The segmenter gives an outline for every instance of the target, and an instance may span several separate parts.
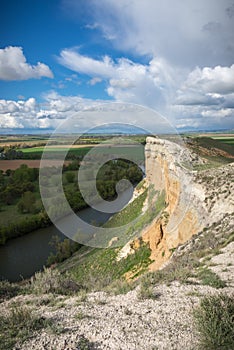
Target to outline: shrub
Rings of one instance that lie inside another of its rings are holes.
[[[131,283],[127,281],[124,279],[120,279],[112,282],[106,289],[106,291],[115,294],[113,295],[126,294],[130,291],[135,287],[135,285],[132,281]]]
[[[160,296],[160,294],[155,292],[153,286],[151,286],[146,283],[141,283],[140,288],[138,292],[138,299],[142,300],[147,299],[158,299]]]
[[[44,294],[48,293],[61,294],[65,294],[65,295],[74,293],[79,291],[81,287],[72,280],[67,277],[69,276],[61,274],[57,269],[44,268],[44,272],[37,272],[31,279],[31,287],[32,291],[36,294]]]
[[[200,346],[201,350],[229,350],[234,349],[234,298],[226,295],[219,295],[217,296],[208,296],[203,298],[200,302],[199,308],[195,309],[193,314],[196,328],[199,334]]]
[[[224,288],[226,285],[226,283],[220,279],[220,277],[208,268],[202,268],[198,273],[198,277],[199,277],[203,285],[208,285],[215,288]]]
[[[47,265],[49,266],[56,263],[59,263],[65,260],[71,256],[72,256],[74,252],[78,250],[81,246],[80,244],[69,239],[65,239],[61,242],[58,236],[53,236],[49,244],[50,244],[55,251],[55,253],[50,253],[50,254],[47,260]]]
[[[15,296],[19,293],[22,293],[21,290],[20,286],[16,284],[14,284],[4,280],[5,281],[0,281],[0,302],[5,299],[9,299]]]
[[[154,272],[150,272],[142,276],[141,283],[145,288],[149,287],[153,285],[160,284],[162,283],[169,284],[174,281],[178,281],[181,283],[188,283],[190,277],[194,277],[192,272],[189,268],[179,265],[181,264],[177,264],[171,265],[173,264],[166,266],[163,270],[159,270]]]
[[[90,342],[85,336],[81,336],[81,337],[76,345],[76,349],[79,350],[95,350],[95,349],[99,348],[98,344],[93,342]]]
[[[66,172],[65,175],[66,179],[68,183],[73,183],[75,179],[75,173],[73,172]]]

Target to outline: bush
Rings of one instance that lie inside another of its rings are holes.
[[[194,310],[194,315],[195,325],[198,331],[200,338],[200,348],[203,350],[229,350],[234,349],[234,298],[226,295],[219,295],[217,296],[207,296],[202,299],[198,308]]]
[[[6,299],[9,299],[19,294],[20,293],[22,293],[20,286],[16,284],[11,283],[5,280],[4,281],[0,281],[0,302]]]
[[[18,203],[17,207],[19,212],[22,213],[35,213],[36,211],[35,205],[36,199],[35,195],[30,191],[26,191],[28,192],[24,192],[21,199]]]
[[[226,284],[223,280],[221,280],[219,276],[209,269],[207,268],[203,268],[199,271],[198,276],[201,281],[203,285],[208,285],[215,288],[223,288],[227,285]]]
[[[121,279],[113,281],[110,285],[106,287],[106,291],[115,294],[113,295],[126,294],[130,291],[135,287],[135,283],[131,282],[131,283],[127,281],[124,279]]]
[[[153,286],[149,286],[148,284],[141,283],[140,288],[138,292],[137,296],[139,300],[150,299],[158,299],[160,296],[160,294],[155,292]]]
[[[82,335],[79,340],[77,344],[76,345],[76,349],[79,350],[94,350],[99,348],[99,344],[92,342],[89,341],[86,337]]]
[[[72,280],[67,277],[67,275],[63,275],[56,269],[44,268],[44,272],[37,272],[31,279],[31,289],[33,293],[38,294],[45,294],[49,293],[58,294],[62,294],[67,295],[78,292],[82,287],[80,286]]]
[[[55,263],[59,263],[65,260],[71,256],[72,256],[74,252],[78,250],[81,246],[80,244],[69,239],[65,239],[61,242],[58,236],[53,236],[49,244],[52,246],[55,251],[55,253],[51,253],[48,258],[47,261],[47,265],[49,266]]]
[[[65,175],[66,179],[68,183],[73,183],[75,179],[75,173],[73,172],[66,172]]]

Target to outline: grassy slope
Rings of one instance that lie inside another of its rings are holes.
[[[118,281],[118,285],[125,276],[125,274],[130,273],[132,280],[146,271],[151,262],[150,258],[151,251],[148,245],[142,243],[140,248],[126,258],[116,262],[116,258],[121,248],[122,247],[101,249],[87,247],[83,246],[73,257],[62,263],[59,267],[62,271],[68,271],[79,285],[80,284],[89,290],[96,289],[101,289]],[[128,207],[117,214],[110,220],[106,226],[112,227],[118,225],[129,222],[129,215],[131,212],[131,219],[133,219],[133,213],[139,215],[139,211],[142,209],[146,194],[146,191],[133,201]],[[145,212],[141,217],[141,219],[138,224],[139,231],[156,217],[160,211],[164,206],[164,194],[158,195],[158,197],[153,210]],[[137,233],[137,227],[134,227],[136,231]]]
[[[217,139],[212,138],[207,136],[199,137],[190,137],[186,140],[186,143],[189,148],[207,161],[206,164],[194,166],[194,170],[203,170],[207,169],[221,166],[229,163],[234,161],[234,147],[232,143],[227,143],[223,138]]]
[[[229,154],[233,156],[234,154],[234,148],[232,145],[228,144],[225,143],[223,139],[218,140],[210,137],[196,137],[191,139],[193,141],[195,149],[199,150],[198,149],[198,147],[202,147],[208,150],[214,149],[215,148],[228,153]]]
[[[111,285],[114,281],[120,280],[124,277],[126,273],[131,271],[132,278],[133,278],[145,272],[148,266],[152,261],[149,259],[151,252],[148,245],[143,244],[135,253],[128,256],[128,257],[117,262],[116,258],[120,248],[93,249],[88,247],[84,247],[71,258],[61,264],[59,268],[63,271],[69,271],[69,273],[76,282],[84,288],[90,290],[99,290]]]
[[[90,290],[93,288],[102,288],[108,285],[114,281],[122,278],[126,272],[131,271],[136,274],[142,273],[151,262],[149,258],[150,254],[150,250],[148,246],[142,244],[142,247],[134,254],[119,262],[116,261],[117,255],[121,248],[108,248],[104,249],[94,248],[84,246],[69,259],[60,265],[59,268],[63,271],[68,271],[77,282]],[[125,224],[141,214],[141,211],[147,194],[147,190],[138,197],[124,209],[113,217],[105,226],[108,227],[114,227]]]

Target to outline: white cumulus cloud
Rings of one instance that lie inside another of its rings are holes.
[[[175,80],[180,78],[181,74],[180,73],[181,69],[175,70],[163,59],[158,57],[153,59],[147,64],[142,64],[123,57],[114,61],[108,55],[98,60],[81,54],[76,49],[66,49],[61,52],[59,59],[59,62],[66,67],[80,74],[84,74],[92,77],[91,82],[96,82],[100,80],[105,80],[107,83],[107,90],[108,95],[119,101],[138,103],[151,107],[160,109],[171,93],[176,83]]]
[[[190,73],[184,85],[184,89],[196,89],[202,91],[206,93],[227,94],[234,92],[234,64],[229,67],[216,66],[215,68],[205,67],[202,70],[198,67]]]
[[[0,50],[0,80],[25,80],[33,78],[39,79],[43,77],[53,78],[53,74],[49,67],[43,63],[38,62],[36,65],[30,65],[26,60],[21,47],[16,47],[10,46]]]

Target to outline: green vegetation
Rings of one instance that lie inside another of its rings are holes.
[[[121,159],[116,160],[106,162],[100,169],[97,175],[97,181],[96,183],[97,189],[102,198],[107,199],[111,199],[115,198],[117,194],[116,191],[116,185],[120,180],[125,179],[129,181],[133,184],[137,184],[138,182],[142,180],[143,175],[141,169],[139,169],[137,165],[129,161]],[[124,185],[121,189],[122,192],[127,188]]]
[[[22,307],[16,305],[11,307],[8,311],[0,316],[0,326],[1,330],[0,335],[0,348],[6,350],[8,349],[11,350],[17,342],[22,344],[26,340],[32,336],[32,332],[37,331],[43,328],[49,327],[52,323],[51,321],[46,319],[42,317],[37,317],[30,308]]]
[[[206,267],[202,267],[199,271],[198,273],[198,277],[201,281],[203,285],[208,285],[215,288],[224,288],[226,285],[226,283],[220,279],[220,277],[212,271]]]
[[[28,291],[39,295],[51,293],[55,294],[70,295],[76,293],[81,289],[74,280],[73,280],[66,274],[61,274],[59,270],[50,268],[44,268],[44,272],[37,272],[31,279],[30,284],[28,287]]]
[[[212,136],[212,139],[214,139],[220,142],[233,145],[234,143],[234,136],[232,137],[228,136],[224,137],[226,136]]]
[[[19,202],[18,203],[17,207],[20,213],[35,213],[37,212],[37,208],[35,207],[36,199],[35,195],[30,191],[27,191],[23,193],[21,198]]]
[[[97,349],[97,344],[93,343],[95,342],[91,342],[84,336],[82,336],[78,342],[77,344],[76,342],[76,349],[83,350],[93,350]]]
[[[108,288],[114,293],[123,293],[132,288],[132,284],[125,281],[126,273],[130,281],[136,278],[147,270],[148,265],[151,263],[150,257],[150,251],[149,247],[141,242],[141,246],[134,253],[119,261],[115,260],[121,248],[95,249],[90,249],[83,247],[68,260],[60,265],[58,269],[69,271],[73,279],[84,288],[88,290]],[[106,228],[120,226],[125,224],[140,216],[140,219],[134,227],[134,232],[138,232],[142,227],[146,225],[158,214],[165,204],[164,199],[166,194],[162,193],[159,196],[155,191],[150,201],[155,197],[156,204],[142,215],[142,208],[147,196],[147,190],[146,190],[119,213],[115,215],[104,225]],[[126,240],[126,235],[130,232],[122,233]],[[119,237],[118,245],[122,237]]]
[[[160,296],[160,294],[155,292],[154,289],[155,288],[151,285],[147,285],[149,284],[147,283],[142,282],[140,286],[140,288],[138,292],[138,297],[140,300],[149,299],[158,299]]]
[[[122,210],[118,213],[113,216],[104,226],[104,227],[109,228],[125,225],[135,219],[141,215],[143,205],[147,197],[147,190],[144,191],[144,192]]]
[[[4,300],[10,299],[11,298],[21,293],[22,293],[22,288],[19,284],[15,283],[11,283],[7,281],[1,281],[0,279],[0,303]]]
[[[193,140],[197,146],[203,147],[206,149],[211,150],[216,148],[222,151],[226,152],[231,155],[234,155],[234,149],[231,145],[221,142],[220,141],[210,137],[205,137],[205,136],[203,137],[193,138]]]
[[[203,170],[211,168],[220,166],[228,163],[233,162],[234,150],[232,139],[226,142],[226,138],[221,136],[218,140],[217,137],[210,137],[206,136],[200,137],[195,136],[191,137],[192,136],[187,137],[185,141],[189,148],[190,148],[196,153],[207,160],[207,164],[197,165],[194,168],[194,170]]]
[[[65,239],[61,241],[58,236],[53,236],[51,241],[50,244],[55,252],[56,253],[51,253],[47,260],[47,265],[50,266],[55,263],[59,263],[63,261],[73,255],[74,252],[78,250],[81,246],[82,245],[78,243],[69,239]]]
[[[39,190],[39,169],[33,168],[28,168],[28,166],[23,164],[16,170],[9,170],[4,173],[0,170],[0,240],[0,244],[4,244],[7,240],[24,234],[32,231],[36,229],[50,225],[50,220],[42,205]],[[101,197],[107,200],[110,200],[116,197],[116,184],[122,179],[126,179],[130,181],[134,184],[138,182],[142,179],[142,171],[134,164],[128,161],[122,160],[108,162],[101,168],[97,176],[97,188]],[[65,195],[72,209],[76,212],[88,206],[81,195],[76,179],[80,163],[76,160],[70,164],[63,167],[63,187]],[[50,189],[53,189],[60,180],[56,168],[51,168],[48,172],[48,176],[43,178],[46,196],[50,196]],[[62,206],[57,203],[52,203],[51,208],[59,218],[66,214]],[[90,184],[87,180],[87,191],[89,191]],[[52,201],[54,197],[52,193]]]
[[[113,231],[106,230],[103,235],[92,238],[92,245],[106,246],[110,244],[112,239],[114,240],[111,245],[112,247],[125,245],[127,241],[132,240],[140,236],[140,231],[144,228],[156,218],[165,206],[165,192],[158,193],[152,188],[148,188],[130,203],[121,211],[113,216],[107,223],[103,225],[106,228],[115,228],[115,230]],[[148,205],[147,209],[143,212],[143,207],[146,201],[148,201]]]
[[[140,181],[136,187],[136,190],[140,191],[141,190],[145,187],[145,179],[141,180],[143,181]]]
[[[122,293],[129,290],[130,285],[125,283],[125,276],[128,272],[130,280],[135,278],[144,272],[152,261],[149,259],[151,252],[148,245],[142,243],[141,247],[135,251],[135,253],[128,256],[124,259],[117,261],[116,258],[120,248],[97,249],[93,249],[82,256],[82,252],[88,249],[84,247],[71,258],[70,261],[65,261],[59,268],[62,270],[67,270],[69,265],[69,273],[74,281],[88,291],[99,290],[108,287],[108,290],[117,293]]]
[[[234,348],[234,298],[226,295],[221,295],[215,296],[209,296],[205,297],[201,300],[198,308],[194,310],[194,314],[195,324],[200,337],[200,349],[205,350],[230,350]]]
[[[55,159],[63,159],[64,152],[68,151],[66,157],[66,159],[81,159],[90,151],[92,147],[71,148],[67,147],[68,148],[62,147],[54,147],[56,148],[51,147],[47,148],[41,147],[31,147],[33,148],[29,148],[21,149],[22,155],[21,154],[21,159],[41,159],[43,152],[46,152],[48,158]]]
[[[25,165],[22,165],[14,171],[7,171],[5,175],[0,171],[0,205],[1,209],[0,214],[0,244],[4,244],[8,239],[22,235],[38,228],[48,226],[50,222],[49,218],[43,210],[41,201],[40,199],[38,183],[39,169],[33,168],[29,168]]]
[[[179,262],[176,264],[171,264],[166,267],[162,270],[159,270],[155,272],[151,272],[146,274],[142,277],[141,282],[142,288],[146,290],[151,288],[156,285],[162,283],[169,284],[174,281],[178,281],[182,283],[188,283],[189,281],[188,279],[195,276],[194,275],[192,271],[191,271],[189,266],[186,266],[186,264],[180,264]]]

